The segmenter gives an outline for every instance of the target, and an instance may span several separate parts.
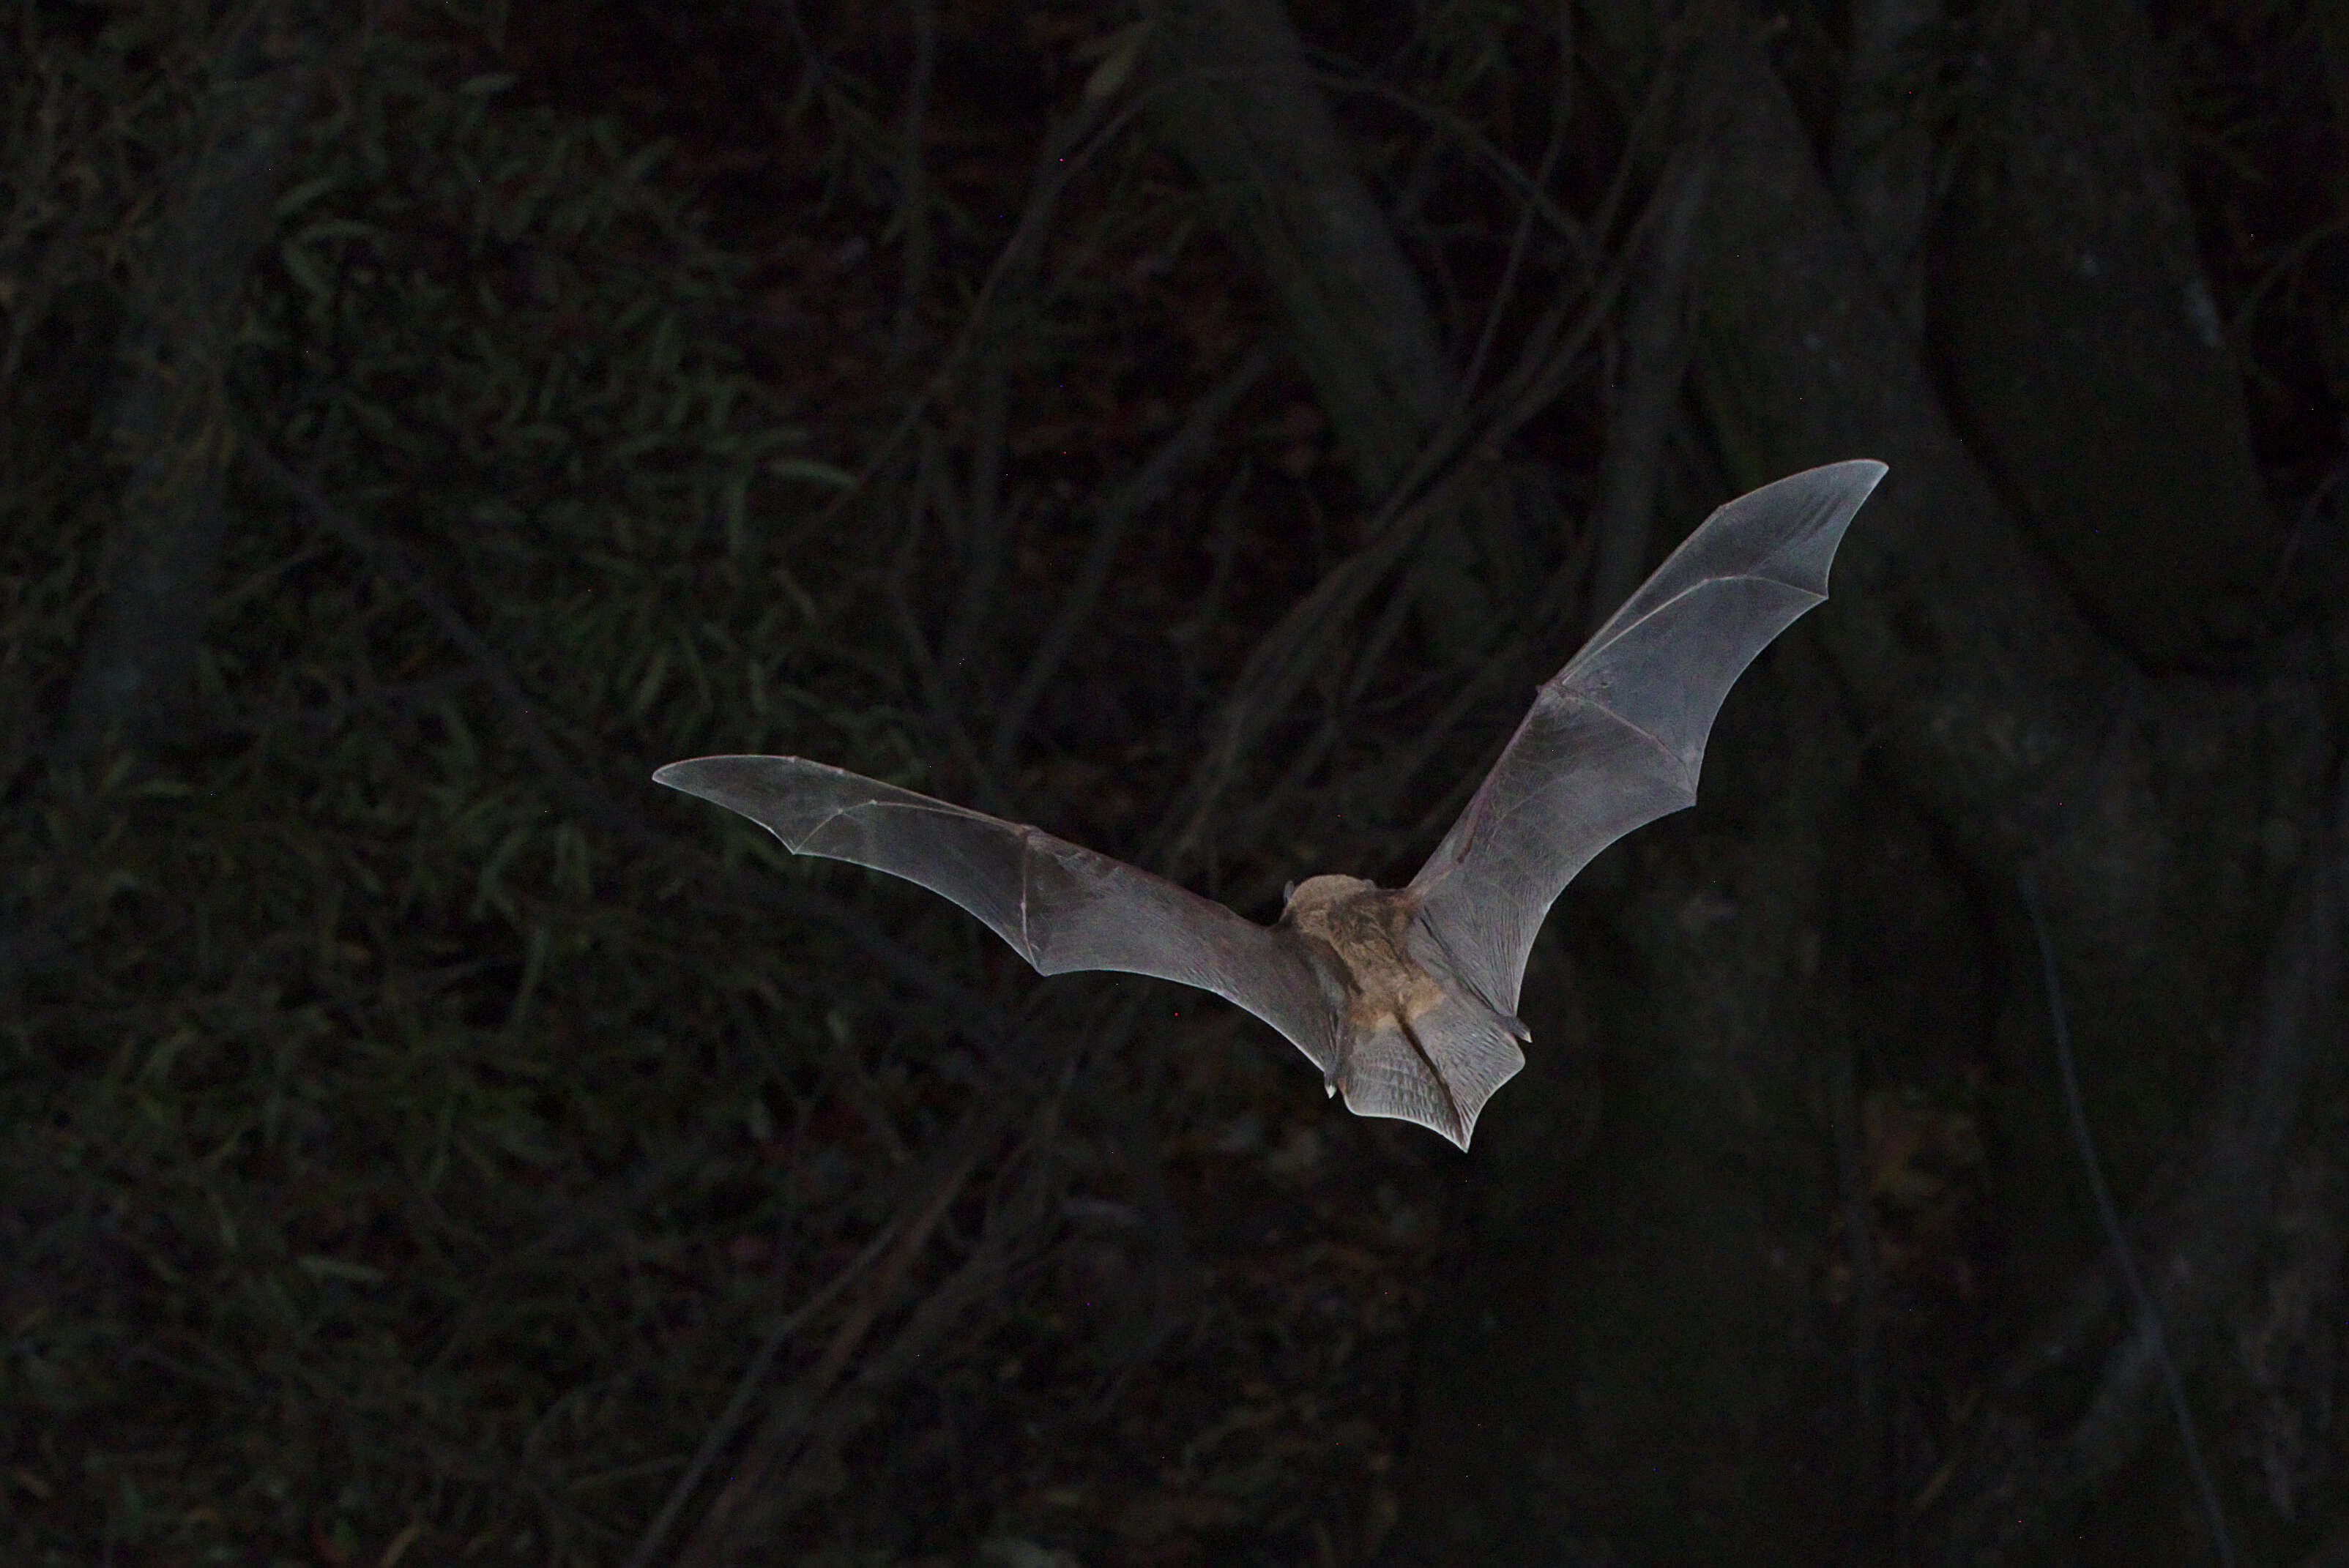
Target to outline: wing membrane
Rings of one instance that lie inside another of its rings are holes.
[[[790,757],[718,756],[672,763],[655,772],[656,781],[728,808],[768,828],[792,852],[835,859],[888,872],[942,895],[984,922],[1042,975],[1111,969],[1165,978],[1220,995],[1273,1026],[1328,1072],[1335,1054],[1332,1009],[1301,949],[1222,905],[1135,867],[1042,832],[829,766]]]
[[[1654,818],[1692,804],[1709,732],[1730,687],[1764,646],[1826,594],[1829,566],[1850,520],[1886,470],[1882,464],[1860,459],[1812,469],[1764,487],[1717,509],[1539,692],[1526,717],[1475,796],[1411,885],[1425,896],[1421,913],[1461,974],[1500,1013],[1514,1014],[1529,948],[1548,909],[1574,875],[1606,845]]]
[[[1523,1068],[1525,1057],[1516,1041],[1488,1009],[1471,1000],[1453,995],[1411,1022],[1408,1035],[1398,1019],[1382,1020],[1355,1032],[1336,1082],[1350,1110],[1358,1115],[1393,1118],[1423,1125],[1466,1150],[1480,1112],[1492,1095]]]

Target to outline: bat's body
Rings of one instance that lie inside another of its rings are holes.
[[[790,851],[852,861],[918,882],[978,916],[1043,975],[1102,968],[1157,975],[1221,994],[1279,1030],[1310,1057],[1355,1113],[1415,1120],[1466,1148],[1483,1104],[1524,1065],[1516,999],[1534,935],[1564,885],[1605,845],[1658,816],[1692,804],[1707,735],[1730,686],[1764,645],[1826,594],[1828,567],[1847,525],[1885,470],[1879,463],[1853,460],[1794,475],[1717,509],[1549,683],[1457,821],[1407,888],[1386,890],[1357,878],[1322,874],[1292,887],[1280,920],[1267,928],[1161,878],[1039,831],[800,758],[709,757],[663,767],[655,779],[730,808],[768,827]]]
[[[1464,1147],[1481,1102],[1524,1065],[1517,1042],[1531,1039],[1524,1025],[1463,981],[1420,916],[1424,897],[1414,889],[1385,890],[1359,878],[1323,874],[1292,888],[1274,934],[1299,944],[1328,988],[1345,999],[1340,1023],[1323,1068],[1327,1093],[1347,1085],[1350,1109],[1380,1093],[1394,1098],[1401,1115],[1452,1135]],[[1441,1059],[1446,1071],[1422,1071]]]

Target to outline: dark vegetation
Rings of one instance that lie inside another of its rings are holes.
[[[2318,0],[1730,5],[1145,4],[1138,11],[790,3],[305,5],[292,0],[30,0],[7,14],[0,160],[0,1556],[31,1563],[1098,1564],[2106,1563],[2219,1560],[2181,1433],[2190,1431],[2237,1562],[2349,1564],[2349,1092],[2339,999],[2349,299],[2349,22]],[[1701,806],[1610,851],[1558,904],[1526,987],[1535,1044],[1464,1158],[1418,1129],[1349,1118],[1270,1031],[1203,995],[1099,975],[1040,983],[969,919],[909,887],[815,861],[648,784],[658,763],[717,750],[802,753],[1046,826],[1269,918],[1285,881],[1323,870],[1407,878],[1552,668],[1711,504],[1799,467],[1864,455],[1893,465],[1837,562],[1835,598],[1752,671],[1716,729]],[[2160,1326],[2125,1289],[2070,1129],[2024,886],[2044,906],[2095,1150]]]

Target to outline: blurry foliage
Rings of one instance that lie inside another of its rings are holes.
[[[102,360],[116,292],[148,220],[146,173],[189,98],[130,17],[78,36],[25,12],[9,125],[5,268],[11,343],[27,341],[0,426],[0,693],[13,799],[0,865],[24,918],[67,922],[72,958],[30,983],[5,1019],[5,1436],[15,1473],[0,1511],[11,1562],[91,1562],[101,1542],[237,1562],[264,1541],[336,1560],[429,1514],[436,1545],[534,1536],[541,1561],[615,1560],[739,1368],[741,1346],[779,1304],[777,1279],[727,1251],[817,1257],[833,1239],[804,1227],[872,1224],[879,1190],[848,1191],[837,1159],[792,1169],[834,1202],[799,1202],[779,1170],[831,1039],[809,1003],[839,985],[818,933],[756,942],[678,915],[671,873],[605,847],[560,807],[467,665],[412,601],[265,491],[243,490],[199,683],[220,727],[171,756],[43,781],[29,752],[98,593],[109,476],[83,432],[104,388],[40,373]],[[663,150],[546,108],[509,109],[498,78],[442,86],[431,51],[378,33],[338,63],[250,315],[238,379],[258,436],[412,555],[506,661],[562,748],[632,810],[654,810],[651,765],[710,748],[802,749],[904,777],[888,664],[849,655],[807,580],[854,590],[853,561],[800,575],[791,520],[839,488],[741,367],[728,301],[743,264],[709,242],[655,173]],[[737,851],[787,859],[740,832]]]

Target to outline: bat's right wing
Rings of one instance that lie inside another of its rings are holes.
[[[1220,995],[1281,1031],[1327,1074],[1336,1063],[1338,1008],[1324,992],[1301,943],[1143,870],[1027,827],[822,764],[791,757],[716,756],[671,763],[656,771],[655,781],[726,807],[768,828],[790,851],[857,863],[921,884],[976,915],[1044,975],[1083,970],[1115,970],[1167,978]]]
[[[1729,689],[1753,659],[1793,621],[1826,597],[1829,566],[1847,526],[1887,469],[1875,460],[1853,460],[1814,469],[1767,485],[1717,509],[1538,693],[1529,714],[1453,828],[1410,885],[1424,895],[1420,916],[1454,970],[1500,1014],[1514,1015],[1530,945],[1548,909],[1572,877],[1607,844],[1659,816],[1692,805],[1708,733]]]

